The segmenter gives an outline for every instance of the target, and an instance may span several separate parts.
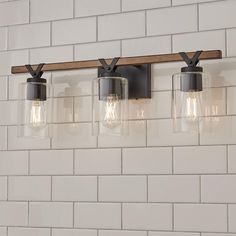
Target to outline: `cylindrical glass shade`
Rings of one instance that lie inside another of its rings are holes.
[[[212,105],[211,98],[211,79],[209,75],[202,72],[181,72],[173,75],[172,80],[172,108],[173,126],[174,132],[199,132],[201,119],[202,117],[207,116],[218,115],[211,109]]]
[[[52,121],[52,100],[51,96],[52,88],[48,83],[29,82],[19,84],[19,89],[18,112],[18,137],[29,137],[42,138],[46,138],[51,136],[50,131],[50,124]]]
[[[94,80],[92,85],[93,89],[93,95],[92,93],[93,99],[93,135],[126,135],[128,131],[128,80],[124,78],[120,77],[101,77]]]

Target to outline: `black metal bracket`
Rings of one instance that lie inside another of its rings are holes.
[[[181,52],[179,53],[182,58],[186,63],[189,67],[196,67],[199,62],[199,58],[202,52],[203,51],[196,51],[192,58],[189,58],[187,54],[185,52]]]
[[[131,65],[120,66],[116,66],[116,64],[120,58],[116,57],[112,61],[110,65],[108,65],[104,59],[99,59],[100,62],[102,66],[98,68],[98,77],[122,77],[128,79],[129,95],[129,99],[151,98],[151,65],[149,64]]]
[[[37,78],[41,78],[41,76],[42,76],[44,72],[43,73],[42,69],[45,64],[46,63],[42,63],[40,64],[39,64],[37,68],[35,69],[37,70],[33,70],[32,66],[28,64],[26,65],[25,66],[30,74],[31,74],[32,78],[37,79]]]

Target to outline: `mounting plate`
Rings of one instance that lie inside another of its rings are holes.
[[[151,65],[149,64],[144,64],[140,65],[121,66],[117,66],[116,72],[118,72],[123,77],[128,79],[129,95],[129,99],[151,98]],[[102,77],[101,76],[104,71],[103,67],[99,67],[98,70],[98,77]]]

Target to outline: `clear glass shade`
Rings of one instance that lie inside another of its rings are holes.
[[[94,80],[92,85],[93,87],[93,95],[92,93],[93,99],[92,98],[93,106],[93,125],[92,129],[93,131],[93,135],[126,135],[128,131],[128,120],[127,122],[128,114],[128,80],[124,78],[118,77],[101,77]]]
[[[217,104],[214,104],[212,95],[213,89],[211,83],[211,79],[209,75],[205,73],[201,72],[181,72],[183,73],[174,74],[172,78],[172,108],[173,126],[174,132],[199,132],[201,128],[201,123],[202,117],[208,117],[215,116],[219,115],[218,112]]]
[[[46,138],[51,136],[50,128],[50,124],[52,121],[52,100],[51,96],[52,88],[50,84],[44,83],[26,82],[28,83],[23,83],[19,84],[19,89],[18,112],[18,129],[17,129],[19,137],[27,137]],[[44,92],[45,99],[33,98],[32,94],[36,93],[40,94],[40,91],[35,92],[34,88],[44,89],[45,93]]]

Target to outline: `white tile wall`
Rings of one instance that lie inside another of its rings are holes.
[[[223,232],[227,231],[227,206],[219,204],[218,205],[210,204],[176,204],[174,207],[174,229],[178,231],[201,231],[210,232],[212,231]]]
[[[80,175],[103,175],[116,174],[120,174],[121,172],[121,151],[118,149],[83,149],[85,150],[80,149],[75,151],[75,174]]]
[[[235,0],[102,0],[98,1],[86,0],[0,0],[0,236],[189,236],[236,236],[236,191],[235,187],[236,161],[236,130],[235,123],[236,105],[235,101],[236,49],[235,43],[236,35]],[[54,84],[54,111],[53,138],[44,140],[22,139],[16,135],[18,84],[25,81],[27,74],[11,75],[11,66],[30,63],[35,64],[42,62],[57,62],[137,55],[160,54],[182,51],[221,49],[225,59],[201,62],[205,71],[212,75],[214,104],[219,106],[219,117],[215,118],[214,124],[209,125],[209,118],[204,118],[202,123],[203,131],[199,134],[185,134],[173,133],[171,115],[171,74],[179,72],[184,63],[168,63],[152,65],[152,99],[130,101],[130,119],[129,136],[121,137],[95,137],[91,135],[91,81],[97,77],[97,69],[45,73],[44,77]]]
[[[72,227],[73,223],[73,204],[71,203],[55,202],[31,202],[29,206],[29,224],[30,226],[39,227]]]
[[[171,204],[164,204],[148,203],[150,204],[144,203],[134,203],[130,204],[124,204],[123,207],[123,225],[124,229],[141,230],[171,230],[172,228],[172,208]]]
[[[80,228],[94,228],[92,229],[98,228],[119,229],[121,228],[121,205],[118,203],[76,203],[75,206],[75,218],[74,216],[75,227]]]
[[[26,25],[16,26],[9,27],[9,39],[8,48],[11,49],[31,48],[36,47],[40,47],[49,46],[50,44],[50,23],[41,23],[37,24],[30,24]]]
[[[36,228],[27,228],[15,227],[12,227],[8,228],[8,235],[11,236],[29,236],[33,235],[38,236],[50,236],[50,229]]]
[[[199,193],[200,187],[199,189],[200,184],[199,177],[197,176],[183,176],[179,175],[177,176],[150,176],[148,179],[148,197],[150,202],[199,202],[200,198],[200,191]]]
[[[196,31],[197,29],[197,6],[193,5],[189,6],[187,6],[168,8],[159,9],[155,10],[151,10],[147,12],[147,34],[150,35],[161,35],[179,33],[189,32]],[[164,18],[164,23],[163,21]]]
[[[99,16],[98,19],[98,39],[101,40],[110,40],[128,38],[132,38],[145,36],[145,16],[144,12],[131,12],[133,13],[113,14],[115,15]]]
[[[36,0],[32,0],[30,3],[30,18],[31,22],[47,21],[52,20],[56,20],[69,18],[73,18],[73,0],[39,0],[41,1]]]
[[[101,202],[105,201],[106,202],[146,202],[147,200],[147,178],[144,176],[115,176],[109,177],[111,176],[107,176],[105,177],[99,177],[99,186],[98,184],[99,191],[99,195],[98,197]]]

